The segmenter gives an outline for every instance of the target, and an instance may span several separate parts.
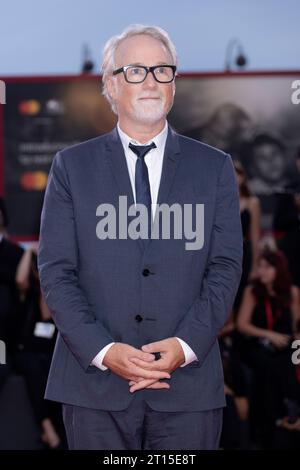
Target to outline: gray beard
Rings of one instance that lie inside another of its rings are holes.
[[[157,104],[153,106],[143,105],[139,103],[135,105],[134,110],[134,115],[137,121],[147,124],[152,124],[159,121],[165,117],[168,111],[166,112],[165,106],[165,102],[160,100]]]

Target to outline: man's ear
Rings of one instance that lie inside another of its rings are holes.
[[[114,79],[111,77],[110,76],[107,80],[107,89],[110,97],[114,100],[115,100],[116,94],[116,88]]]

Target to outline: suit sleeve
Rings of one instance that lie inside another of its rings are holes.
[[[63,339],[82,367],[87,370],[92,360],[102,348],[114,340],[101,323],[93,314],[79,283],[78,276],[79,259],[72,196],[69,181],[62,154],[58,153],[55,157],[49,175],[41,218],[41,224],[38,263],[42,291],[55,323]]]
[[[239,284],[242,270],[243,242],[240,215],[238,190],[232,161],[230,155],[226,155],[219,175],[213,226],[207,265],[201,286],[200,295],[195,300],[180,323],[174,336],[181,338],[190,346],[195,353],[200,363],[202,363],[217,339],[219,333],[229,316]]]

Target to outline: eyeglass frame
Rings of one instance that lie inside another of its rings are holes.
[[[114,76],[122,72],[123,72],[124,77],[126,82],[132,84],[136,84],[143,83],[146,79],[150,71],[152,75],[155,80],[159,83],[170,83],[174,81],[176,74],[177,68],[175,65],[163,64],[152,66],[134,65],[130,64],[132,65],[127,65],[117,69],[112,72],[113,77]],[[132,67],[132,68],[136,67],[143,68],[146,72],[146,74],[143,80],[137,82],[129,81],[127,78],[126,71]],[[173,77],[171,80],[167,81],[159,81],[156,77],[154,73],[154,70],[161,67],[168,67],[172,69],[173,73]]]

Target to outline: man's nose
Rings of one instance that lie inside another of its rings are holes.
[[[152,73],[150,72],[149,72],[146,77],[146,78],[143,83],[144,87],[147,88],[155,88],[157,87],[157,83]]]

